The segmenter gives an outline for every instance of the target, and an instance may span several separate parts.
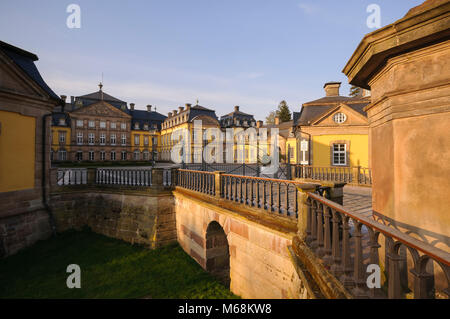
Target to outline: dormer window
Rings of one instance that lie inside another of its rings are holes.
[[[135,129],[139,129],[139,124],[137,123],[135,123],[134,127]]]
[[[149,126],[148,128],[148,124],[144,124],[144,130],[148,130]]]
[[[66,123],[65,124],[65,120],[66,119],[63,118],[59,119],[59,125],[65,125]]]

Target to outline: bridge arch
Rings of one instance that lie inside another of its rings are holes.
[[[206,265],[206,270],[221,280],[225,285],[229,286],[230,282],[230,257],[229,246],[227,236],[224,230],[220,224],[217,221],[213,221],[208,224],[205,237],[206,241],[205,249]]]

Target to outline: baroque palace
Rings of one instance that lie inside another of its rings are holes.
[[[218,118],[215,111],[204,106],[187,104],[168,113],[167,117],[153,110],[151,105],[147,105],[147,110],[136,110],[134,104],[123,101],[103,92],[101,83],[97,92],[77,97],[70,96],[70,101],[55,108],[52,114],[52,137],[51,158],[52,162],[77,162],[86,161],[95,162],[136,161],[171,161],[171,150],[175,144],[172,140],[172,134],[175,130],[187,129],[193,137],[194,121],[201,120],[203,129],[217,128],[224,132],[228,128],[235,128],[235,134],[249,128],[255,128],[278,129],[279,133],[277,142],[281,160],[293,164],[311,165],[321,167],[352,167],[357,166],[370,167],[369,158],[368,119],[364,108],[369,104],[370,92],[365,90],[358,96],[352,97],[341,96],[339,90],[341,82],[329,82],[324,85],[325,96],[319,99],[304,103],[300,112],[293,112],[293,120],[281,123],[278,117],[272,125],[255,120],[253,115],[242,112],[239,106],[235,106],[234,111]],[[251,152],[263,149],[270,155],[270,137],[265,144],[251,145],[247,135],[243,143],[243,162],[252,163]],[[193,143],[190,158],[193,163],[202,160],[194,158],[194,149],[204,146]],[[234,145],[233,161],[238,161],[238,146]]]
[[[109,95],[102,90],[102,85],[100,82],[99,91],[89,94],[77,97],[72,96],[70,102],[56,108],[52,115],[52,140],[51,157],[52,161],[125,161],[130,160],[141,161],[157,160],[159,140],[161,125],[166,117],[151,109],[151,105],[147,105],[147,110],[135,110],[133,102],[128,109],[127,103]]]

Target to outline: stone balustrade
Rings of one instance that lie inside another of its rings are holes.
[[[59,187],[82,186],[111,186],[134,187],[150,187],[155,186],[170,187],[174,186],[174,180],[172,177],[175,173],[176,169],[168,168],[127,167],[102,167],[92,168],[55,168],[51,169],[51,186],[53,190]]]

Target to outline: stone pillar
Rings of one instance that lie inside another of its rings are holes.
[[[329,187],[328,193],[326,197],[328,199],[332,201],[341,205],[343,205],[343,198],[344,194],[343,193],[343,189],[346,184],[347,183],[331,182],[326,182],[321,184],[323,185],[321,186]]]
[[[448,66],[450,59],[450,41],[448,40],[450,20],[450,1],[427,1],[410,11],[393,25],[375,31],[364,37],[343,71],[348,77],[351,84],[367,89],[371,89],[371,103],[365,108],[369,121],[372,174],[373,181],[372,186],[373,210],[390,218],[409,226],[416,232],[423,230],[423,234],[432,232],[444,236],[450,234],[450,215],[448,211],[450,200],[448,193],[450,186],[450,147],[450,136],[447,131],[450,124],[450,107],[449,103],[450,89],[450,70]],[[448,249],[445,244],[438,244],[437,247]]]
[[[163,169],[161,168],[153,168],[152,171],[152,186],[162,186],[163,184]]]
[[[298,203],[299,207],[298,216],[298,228],[297,232],[298,236],[302,241],[306,242],[307,230],[307,224],[309,211],[308,200],[307,202],[308,197],[307,192],[315,192],[319,184],[313,184],[305,183],[297,185],[298,195]]]
[[[88,185],[92,185],[96,184],[96,168],[87,168],[87,183]]]
[[[217,198],[221,198],[222,196],[222,190],[221,179],[221,175],[225,173],[224,171],[216,171],[214,172],[215,178],[215,195]]]

